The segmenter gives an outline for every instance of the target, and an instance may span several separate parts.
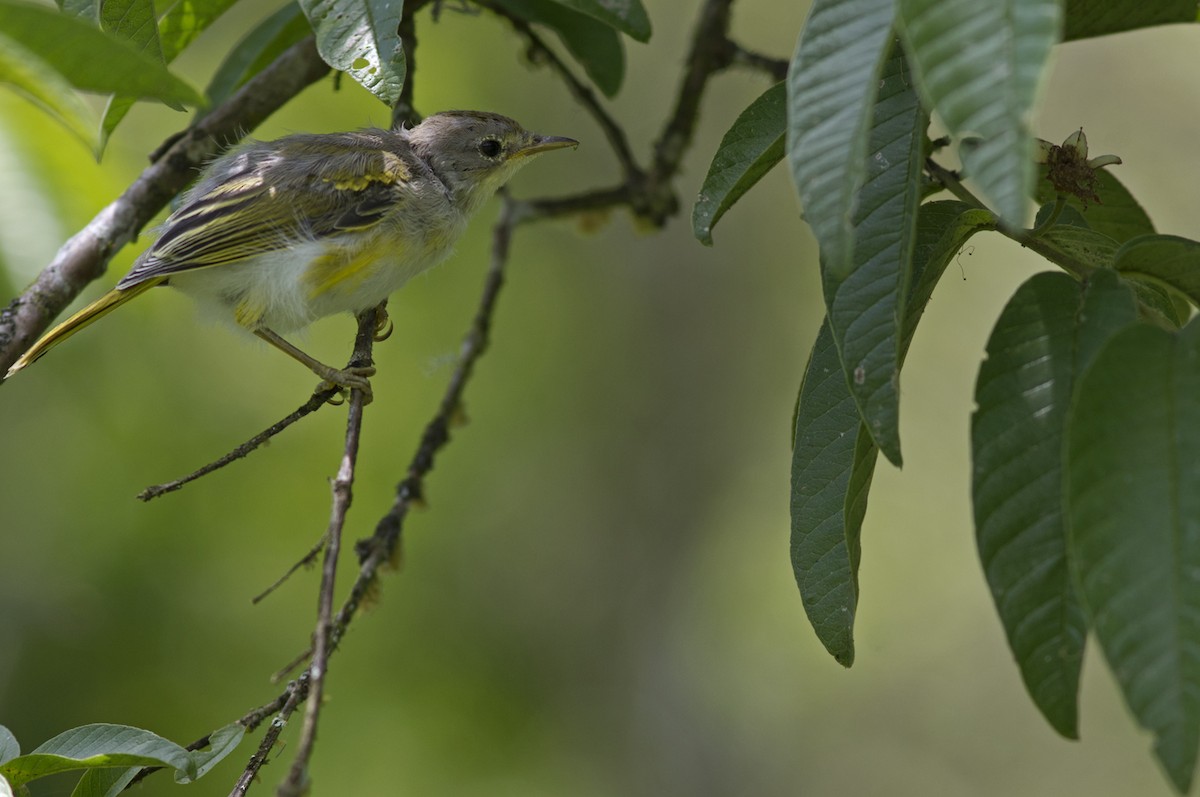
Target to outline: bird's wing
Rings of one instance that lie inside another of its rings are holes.
[[[400,185],[412,179],[411,167],[405,159],[404,143],[385,130],[320,136],[296,135],[268,143],[257,143],[235,150],[215,162],[178,210],[167,219],[159,238],[118,284],[121,289],[173,273],[234,263],[266,252],[280,250],[297,243],[373,227],[407,195]]]

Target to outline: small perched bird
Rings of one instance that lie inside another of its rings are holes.
[[[207,310],[250,331],[300,361],[330,385],[369,392],[373,368],[336,369],[321,363],[280,337],[325,316],[346,311],[357,313],[378,305],[405,282],[446,258],[474,212],[525,163],[540,152],[579,145],[574,139],[533,134],[508,117],[486,112],[452,111],[432,115],[411,129],[292,135],[274,141],[242,143],[213,162],[163,225],[159,237],[111,291],[44,335],[9,369],[6,378],[29,365],[67,337],[155,285],[167,284],[197,299]]]

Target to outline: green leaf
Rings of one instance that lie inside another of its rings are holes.
[[[554,30],[564,45],[584,68],[589,77],[606,96],[614,97],[621,86],[625,72],[625,60],[623,43],[617,31],[596,19],[552,0],[497,0],[498,5],[519,17],[533,23],[537,23]]]
[[[811,227],[820,247],[823,271],[841,279],[851,270],[854,240],[852,220],[857,192],[866,179],[868,144],[875,99],[883,66],[888,57],[894,13],[893,0],[814,0],[789,69],[787,105],[788,124],[786,150],[795,183],[803,205],[805,219]]]
[[[562,5],[596,19],[615,29],[624,33],[641,42],[647,42],[651,35],[651,24],[646,11],[640,0],[555,0]]]
[[[1112,268],[1119,245],[1112,238],[1088,228],[1071,225],[1056,225],[1037,237],[1028,237],[1021,240],[1022,245],[1043,256],[1079,277],[1083,277],[1098,269]]]
[[[862,424],[842,369],[827,321],[822,327],[805,372],[796,413],[792,473],[791,514],[791,552],[794,572],[806,612],[820,641],[837,661],[849,667],[854,661],[853,625],[857,611],[860,534],[878,451]],[[902,331],[902,360],[933,290],[952,257],[975,232],[996,227],[993,215],[956,201],[928,203],[919,209],[913,264],[913,281]]]
[[[158,29],[164,60],[169,63],[224,13],[233,6],[236,0],[178,0],[168,6],[158,23]]]
[[[204,749],[196,751],[190,753],[196,768],[195,776],[188,777],[181,771],[176,773],[176,781],[180,783],[186,783],[205,775],[218,763],[230,754],[243,740],[246,730],[240,723],[234,722],[220,728],[209,734],[209,745]]]
[[[786,110],[786,84],[779,83],[767,90],[740,114],[723,138],[714,157],[694,207],[692,220],[694,235],[705,245],[712,245],[711,230],[723,214],[770,170],[783,156],[784,139],[787,127]]]
[[[399,101],[406,74],[405,57],[398,31],[402,8],[402,0],[298,0],[315,33],[318,51],[324,61],[332,68],[346,73],[391,108]]]
[[[122,725],[104,724],[91,724],[68,730],[44,743],[30,753],[13,759],[0,766],[0,772],[17,786],[54,773],[96,767],[167,766],[185,772],[194,779],[196,767],[188,751],[176,744],[145,730]]]
[[[234,46],[214,74],[206,90],[210,103],[215,106],[226,99],[269,64],[281,53],[293,44],[311,34],[311,26],[295,2],[285,5],[257,26]]]
[[[95,117],[91,110],[61,75],[32,52],[0,33],[0,83],[6,84],[48,112],[87,146],[94,151],[98,142],[95,130]]]
[[[116,797],[123,792],[143,768],[135,766],[123,768],[117,767],[95,768],[86,770],[73,791],[70,797]]]
[[[898,387],[900,364],[900,329],[903,322],[912,261],[923,154],[923,135],[928,122],[910,85],[903,50],[895,43],[880,76],[868,141],[866,178],[856,198],[852,221],[854,231],[851,270],[843,273],[824,267],[822,274],[828,316],[851,392],[872,440],[893,464],[901,466],[898,413]]]
[[[65,14],[81,18],[89,21],[95,25],[99,26],[99,0],[56,0],[57,7]]]
[[[0,725],[0,765],[16,757],[20,754],[20,747],[18,741],[12,733],[7,727]]]
[[[0,775],[0,797],[14,797],[14,792],[10,783],[1,773]]]
[[[1072,195],[1067,200],[1067,207],[1078,211],[1091,229],[1119,243],[1134,237],[1155,232],[1152,222],[1138,202],[1107,168],[1096,171],[1096,191],[1101,203],[1085,203]],[[1052,203],[1056,197],[1055,189],[1048,180],[1039,179],[1036,199],[1039,204]]]
[[[1012,225],[1023,226],[1034,182],[1034,144],[1027,122],[1044,81],[1050,51],[1059,39],[1061,20],[1060,0],[898,0],[902,30],[918,90],[953,135],[979,137],[973,146],[960,147],[964,170],[998,214]]]
[[[175,770],[176,783],[188,783],[203,776],[235,749],[244,737],[245,728],[236,722],[210,733],[208,748],[188,753],[195,772],[194,776],[189,776],[186,770]],[[143,768],[135,766],[126,768],[97,768],[86,771],[73,792],[71,797],[117,797]]]
[[[1127,241],[1116,254],[1115,262],[1117,270],[1126,276],[1161,284],[1181,293],[1195,304],[1200,305],[1200,242],[1169,235],[1146,235]]]
[[[1007,304],[989,338],[986,360],[981,365],[975,395],[977,408],[972,418],[973,498],[977,543],[988,584],[1028,692],[1049,723],[1064,737],[1077,738],[1077,695],[1087,629],[1086,619],[1074,591],[1068,565],[1062,494],[1062,460],[1067,411],[1077,375],[1088,357],[1079,353],[1082,344],[1093,348],[1117,330],[1137,320],[1135,295],[1111,270],[1098,271],[1081,297],[1082,285],[1060,271],[1037,274],[1021,286]]]
[[[114,39],[80,19],[16,0],[0,0],[0,48],[6,48],[13,43],[36,53],[51,71],[78,89],[106,93],[118,93],[201,106],[204,99],[186,83],[172,74],[160,63],[140,52],[126,42]],[[7,74],[0,77],[7,82]]]
[[[1070,40],[1097,36],[1163,24],[1195,22],[1197,18],[1197,6],[1195,0],[1156,0],[1150,3],[1143,0],[1066,0],[1064,40]]]
[[[157,18],[152,0],[102,0],[99,11],[101,29],[132,44],[138,51],[159,62],[163,62],[163,55],[158,33]]]
[[[1128,706],[1141,725],[1155,734],[1155,753],[1181,794],[1187,791],[1192,780],[1200,737],[1200,579],[1194,577],[1200,567],[1200,401],[1200,323],[1193,322],[1177,334],[1149,325],[1134,325],[1117,334],[1103,347],[1081,381],[1068,427],[1067,492],[1071,554],[1094,631]]]

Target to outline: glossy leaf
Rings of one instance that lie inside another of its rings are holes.
[[[975,137],[973,146],[964,141],[960,152],[965,170],[989,205],[1011,224],[1023,227],[1034,182],[1033,141],[1027,122],[1044,81],[1050,52],[1059,39],[1061,20],[1060,0],[899,0],[901,29],[919,91],[954,137]]]
[[[794,180],[802,202],[804,215],[820,246],[823,271],[841,280],[853,268],[853,217],[857,192],[866,179],[868,146],[873,111],[881,73],[892,41],[893,0],[814,0],[789,69],[787,105],[788,127],[785,147]]]
[[[712,245],[711,230],[723,214],[770,170],[783,156],[786,127],[786,83],[779,83],[767,90],[740,114],[723,138],[714,157],[693,209],[692,221],[694,234],[704,245]]]
[[[195,775],[196,769],[190,754],[182,747],[150,732],[127,726],[104,724],[91,724],[69,730],[49,740],[28,754],[17,757],[0,766],[0,770],[15,787],[54,773],[95,767],[168,766]]]
[[[866,178],[857,195],[852,220],[854,232],[850,271],[843,273],[824,267],[822,273],[827,312],[850,389],[871,438],[892,464],[901,465],[898,412],[899,396],[900,330],[904,316],[911,269],[922,167],[924,131],[928,121],[912,88],[902,49],[896,45],[882,71],[868,138]]]
[[[805,609],[820,641],[837,661],[849,667],[854,659],[853,627],[857,609],[860,533],[878,450],[864,428],[842,370],[827,322],[822,327],[807,366],[797,407],[792,468],[791,533],[792,565]],[[994,228],[995,220],[991,214],[954,201],[928,203],[920,208],[913,262],[913,282],[902,332],[902,356],[906,351],[932,291],[951,259],[974,232]]]
[[[224,101],[246,82],[268,65],[287,48],[311,33],[309,23],[295,2],[285,5],[258,25],[234,46],[214,74],[206,90],[206,94],[213,105]]]
[[[1166,235],[1147,235],[1130,240],[1120,248],[1116,256],[1116,267],[1122,274],[1159,283],[1180,292],[1195,304],[1200,305],[1200,242],[1176,236]]]
[[[1103,35],[1163,24],[1197,22],[1197,5],[1195,0],[1156,0],[1150,3],[1143,0],[1066,0],[1064,40],[1070,40]]]
[[[402,0],[298,0],[315,33],[318,53],[330,67],[348,74],[388,106],[393,107],[399,99],[405,78],[405,57],[398,31],[402,8]]]
[[[554,0],[496,0],[497,4],[523,19],[543,25],[553,30],[596,85],[608,97],[616,96],[625,75],[625,59],[623,43],[617,30],[593,17],[568,7]]]
[[[1067,491],[1071,554],[1096,636],[1132,713],[1155,737],[1155,753],[1178,790],[1186,793],[1192,780],[1200,738],[1200,578],[1200,440],[1200,323],[1193,322],[1176,334],[1151,325],[1135,325],[1120,332],[1104,346],[1082,378],[1068,428]]]
[[[1077,374],[1086,366],[1098,343],[1137,319],[1134,293],[1110,270],[1098,271],[1086,289],[1060,271],[1037,274],[1021,286],[1007,304],[989,338],[987,356],[980,369],[975,396],[977,408],[972,418],[973,501],[977,542],[987,581],[1030,697],[1057,732],[1069,738],[1077,738],[1077,697],[1087,626],[1069,574],[1062,493],[1064,436],[1067,412]]]
[[[641,0],[555,0],[562,5],[596,19],[615,29],[624,33],[641,42],[648,41],[652,32],[649,18]]]

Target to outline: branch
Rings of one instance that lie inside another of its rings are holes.
[[[39,275],[32,285],[0,312],[0,373],[7,369],[91,281],[103,274],[112,256],[127,243],[194,177],[195,170],[231,143],[236,142],[294,96],[329,72],[329,68],[319,57],[311,37],[291,47],[220,106],[211,111],[180,136],[123,193],[61,247],[54,259]]]

